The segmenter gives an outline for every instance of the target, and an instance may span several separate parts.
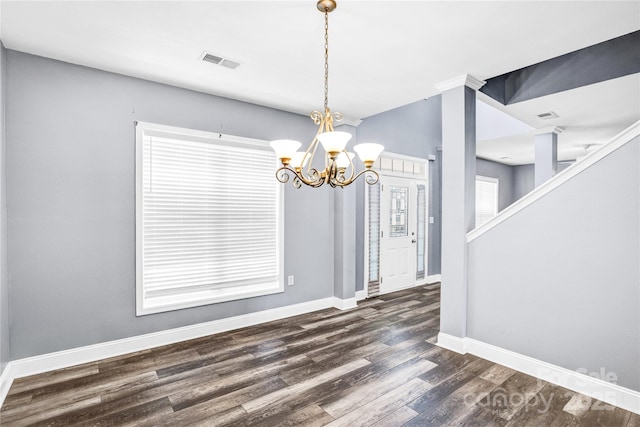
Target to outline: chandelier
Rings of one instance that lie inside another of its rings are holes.
[[[355,154],[347,151],[346,146],[352,136],[349,132],[334,131],[333,121],[339,122],[343,119],[342,114],[337,112],[332,113],[328,105],[328,78],[329,74],[328,57],[328,14],[336,8],[336,0],[318,0],[317,9],[325,14],[324,55],[324,113],[317,110],[311,112],[310,117],[318,128],[316,135],[305,151],[297,151],[302,143],[291,140],[274,140],[270,144],[283,166],[276,171],[276,178],[282,183],[288,182],[292,173],[294,188],[300,188],[302,184],[317,188],[326,183],[333,187],[344,187],[352,183],[361,175],[365,175],[365,181],[369,184],[376,184],[379,178],[378,173],[371,168],[384,148],[381,144],[364,143],[353,146],[354,150],[364,164],[365,169],[356,174],[353,160]],[[324,170],[319,170],[313,166],[315,155],[320,142],[325,152],[324,159]]]

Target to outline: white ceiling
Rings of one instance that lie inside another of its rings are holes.
[[[323,16],[315,9],[315,0],[295,1],[44,1],[2,1],[0,5],[0,37],[7,48],[304,114],[323,105]],[[337,10],[330,15],[330,107],[351,119],[359,119],[438,94],[434,84],[467,73],[479,79],[486,79],[632,32],[640,29],[640,2],[636,1],[408,1],[373,1],[339,0]],[[558,111],[561,125],[578,128],[593,125],[588,112],[581,113],[584,104],[582,88],[566,92],[563,101],[570,113]],[[550,125],[533,121],[531,115],[549,110],[554,95],[509,106],[505,111],[535,127]],[[226,57],[242,64],[235,71],[200,61],[203,50]],[[617,112],[639,103],[636,77],[623,92],[623,101],[613,107]],[[624,120],[616,118],[615,126],[608,122],[607,126],[618,128]]]
[[[573,160],[585,154],[584,147],[603,145],[620,132],[640,119],[640,74],[635,74],[515,104],[504,106],[483,94],[479,94],[479,99],[499,110],[519,119],[534,130],[529,131],[523,128],[515,131],[508,135],[495,135],[487,134],[485,138],[478,137],[477,156],[511,165],[518,165],[534,163],[534,136],[535,130],[551,127],[559,127],[563,130],[558,137],[558,160],[564,161]],[[558,119],[542,120],[536,114],[552,111],[558,114]]]

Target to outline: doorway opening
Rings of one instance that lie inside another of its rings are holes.
[[[419,285],[426,284],[428,251],[428,160],[390,153],[384,153],[375,165],[380,172],[380,180],[376,185],[368,186],[365,193],[365,251],[364,286],[367,298]]]

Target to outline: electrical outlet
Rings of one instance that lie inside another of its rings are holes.
[[[434,217],[429,217],[429,223],[432,224],[434,223]]]
[[[294,285],[294,277],[293,275],[289,275],[288,278],[288,285],[290,286]]]

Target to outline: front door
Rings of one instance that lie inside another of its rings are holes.
[[[380,248],[380,293],[385,293],[413,286],[416,280],[416,218],[417,208],[413,205],[417,199],[417,185],[414,179],[384,176],[381,179],[381,197],[380,220],[381,231]]]

